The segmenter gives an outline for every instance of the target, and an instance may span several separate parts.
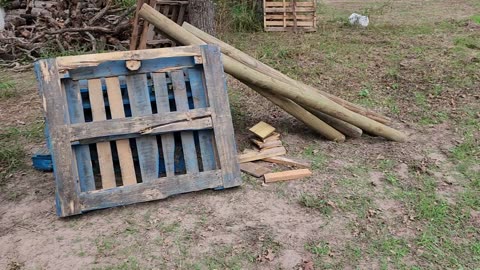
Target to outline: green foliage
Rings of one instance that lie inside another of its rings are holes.
[[[136,4],[137,1],[135,0],[114,0],[114,4],[118,5],[124,8],[127,8],[132,6]]]
[[[0,0],[0,7],[7,7],[11,4],[12,0]]]
[[[471,49],[480,49],[480,39],[479,37],[469,36],[459,36],[461,37],[457,37],[454,39],[454,43],[456,46],[465,47]]]
[[[362,97],[368,97],[370,94],[370,92],[368,88],[364,88],[359,92],[359,96]]]
[[[230,0],[217,0],[217,23],[220,29],[224,29],[229,32],[250,32],[259,31],[261,28],[261,15],[258,11],[257,1],[249,0],[236,1]]]
[[[312,169],[319,169],[323,167],[326,164],[327,160],[326,156],[318,150],[314,149],[314,147],[312,146],[310,146],[306,148],[303,153],[303,156],[308,159],[312,162]]]

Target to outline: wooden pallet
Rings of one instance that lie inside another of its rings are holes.
[[[263,0],[264,8],[264,31],[302,31],[307,32],[316,31],[317,26],[316,21],[316,0]]]
[[[62,57],[37,61],[35,68],[46,115],[48,145],[52,154],[56,184],[57,214],[63,217],[82,213],[91,210],[165,198],[171,195],[206,189],[237,187],[241,182],[229,105],[225,87],[223,68],[218,47],[210,45],[204,45]],[[90,106],[84,106],[87,99]]]
[[[176,45],[174,41],[164,36],[156,30],[154,26],[145,21],[140,25],[137,13],[139,8],[145,3],[147,3],[176,23],[180,25],[187,19],[186,13],[188,5],[188,1],[160,0],[137,0],[137,11],[133,26],[132,36],[130,44],[130,50],[152,48],[175,47]]]

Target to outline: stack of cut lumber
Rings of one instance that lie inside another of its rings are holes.
[[[255,149],[248,149],[238,156],[240,167],[243,172],[256,177],[264,177],[266,183],[291,180],[303,178],[311,175],[310,169],[306,169],[310,167],[310,162],[301,160],[284,157],[286,150],[280,139],[280,134],[275,132],[275,128],[264,122],[259,122],[249,130],[256,136],[250,139]],[[290,167],[295,167],[301,169],[276,172],[274,172],[269,168],[253,161],[263,161],[282,165]]]
[[[360,137],[364,131],[369,134],[383,137],[390,140],[402,142],[407,139],[405,134],[389,126],[391,122],[389,118],[325,92],[295,80],[289,77],[222,41],[202,31],[187,23],[183,23],[181,27],[148,5],[143,5],[139,11],[139,16],[148,21],[169,37],[176,40],[178,44],[189,45],[214,44],[219,46],[223,55],[223,63],[225,71],[251,88],[302,122],[313,130],[327,139],[339,142],[345,141],[346,137]]]

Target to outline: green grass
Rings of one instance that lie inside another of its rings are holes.
[[[16,85],[14,81],[8,78],[2,78],[4,77],[0,78],[0,100],[3,100],[8,99],[17,96]]]
[[[331,214],[333,210],[332,206],[327,204],[327,200],[324,199],[317,196],[313,194],[308,193],[304,193],[300,195],[299,201],[300,205],[305,206],[303,207],[314,209],[319,211],[320,212],[325,215],[329,215]]]
[[[305,250],[306,250],[316,256],[324,256],[329,254],[330,250],[329,244],[323,241],[315,242],[316,241],[311,241],[305,244]]]
[[[311,161],[312,167],[312,169],[317,170],[322,168],[326,165],[327,161],[327,157],[321,152],[312,145],[306,148],[303,152],[303,157]]]
[[[471,18],[474,23],[475,21],[475,23],[480,25],[480,14],[475,14],[477,15],[473,15]]]

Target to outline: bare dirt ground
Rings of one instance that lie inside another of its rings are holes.
[[[368,136],[338,144],[321,139],[301,124],[235,80],[229,79],[230,99],[239,152],[249,146],[247,128],[261,120],[273,124],[281,134],[289,155],[310,159],[313,163],[314,175],[308,179],[263,186],[260,180],[243,174],[244,183],[241,187],[223,191],[205,191],[177,196],[164,200],[91,212],[77,217],[60,219],[54,213],[54,175],[33,170],[29,159],[34,150],[43,144],[43,126],[41,109],[32,72],[16,73],[4,70],[0,75],[0,269],[380,269],[478,269],[480,262],[480,11],[479,1],[458,0],[396,1],[362,1],[328,0],[319,6],[320,27],[318,32],[311,34],[263,33],[225,34],[222,38],[289,75],[337,95],[384,113],[396,120],[394,126],[406,132],[410,138],[407,143],[396,143]],[[372,21],[368,29],[346,26],[346,18],[352,12],[367,13]]]

